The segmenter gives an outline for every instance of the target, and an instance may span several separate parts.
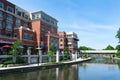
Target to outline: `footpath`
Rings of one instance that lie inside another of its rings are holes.
[[[33,64],[21,66],[11,67],[4,67],[6,68],[2,67],[0,69],[0,74],[3,73],[17,72],[31,71],[43,69],[48,69],[57,67],[65,65],[74,64],[75,64],[87,61],[91,60],[90,56],[89,58],[85,58],[83,59],[79,58],[75,60],[69,61],[60,62],[55,64],[39,63],[41,64]]]

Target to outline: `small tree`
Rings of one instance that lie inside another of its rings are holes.
[[[119,39],[119,44],[120,42],[120,28],[119,28],[115,37]]]
[[[64,60],[69,60],[70,58],[70,52],[69,48],[66,47],[64,51]]]
[[[88,53],[86,52],[85,51],[83,57],[86,58],[88,58]]]
[[[56,49],[55,48],[55,44],[51,44],[49,48],[48,57],[49,57],[49,61],[52,62],[52,58],[54,57]]]
[[[15,64],[16,62],[16,57],[18,57],[19,51],[18,50],[18,46],[19,46],[23,43],[19,40],[17,40],[17,42],[16,40],[12,46],[11,45],[11,50],[9,52],[10,55],[13,55],[14,59]]]

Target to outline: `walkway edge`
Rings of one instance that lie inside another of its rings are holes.
[[[56,64],[44,65],[38,65],[40,66],[36,65],[38,64],[34,65],[21,66],[15,67],[1,68],[0,70],[0,74],[3,73],[17,72],[31,71],[39,70],[44,69],[48,69],[58,67],[60,66],[74,64],[79,63],[91,60],[90,56],[89,58],[83,59],[78,59],[75,61],[76,60],[72,61],[69,61]]]

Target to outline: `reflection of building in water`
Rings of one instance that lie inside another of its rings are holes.
[[[72,65],[72,71],[71,69],[72,73],[71,71],[72,77],[72,79],[70,80],[78,80],[78,65]]]

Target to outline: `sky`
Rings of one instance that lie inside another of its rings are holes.
[[[120,27],[120,0],[7,0],[30,12],[41,10],[58,20],[58,29],[59,31],[74,32],[78,34],[79,41],[78,43],[79,45],[77,46],[87,46],[96,49],[102,49],[106,47],[108,45],[112,45],[114,48],[117,44],[118,46],[118,40],[115,36],[117,32],[117,31]]]

